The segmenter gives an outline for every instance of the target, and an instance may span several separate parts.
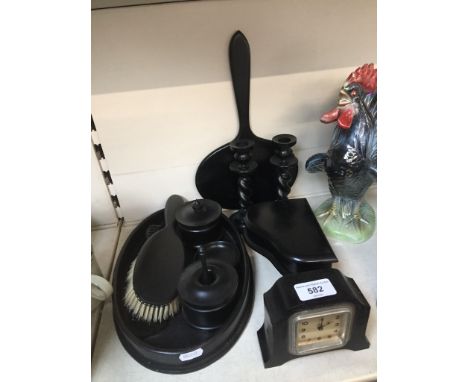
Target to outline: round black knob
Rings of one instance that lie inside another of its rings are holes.
[[[192,201],[185,204],[176,211],[176,220],[178,224],[188,229],[194,228],[201,229],[217,221],[220,217],[222,213],[222,209],[218,202],[207,199],[199,199]]]

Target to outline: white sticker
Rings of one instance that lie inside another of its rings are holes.
[[[184,353],[179,355],[179,359],[184,362],[184,361],[188,361],[198,357],[202,355],[203,353],[203,349],[201,348],[199,348],[195,350],[187,353]]]
[[[301,301],[307,301],[313,299],[321,298],[327,296],[334,295],[337,293],[330,280],[325,278],[325,279],[316,280],[308,282],[296,284],[295,283],[294,287],[298,296]]]

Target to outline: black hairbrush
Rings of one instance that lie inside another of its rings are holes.
[[[177,284],[185,264],[185,256],[183,243],[176,233],[175,226],[175,211],[185,203],[185,199],[178,195],[173,195],[168,198],[165,207],[165,227],[149,236],[141,248],[136,258],[132,263],[128,272],[126,290],[123,303],[135,319],[149,323],[161,322],[175,315],[179,310],[179,300],[177,294]]]

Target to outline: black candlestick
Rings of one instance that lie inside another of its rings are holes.
[[[230,147],[233,152],[234,159],[229,166],[230,170],[238,174],[238,189],[240,209],[239,213],[234,220],[242,227],[245,226],[243,222],[247,208],[252,204],[252,180],[251,176],[258,166],[257,162],[252,159],[252,150],[254,146],[254,141],[250,139],[239,139],[230,143]]]
[[[275,154],[270,159],[271,164],[277,167],[278,171],[278,198],[281,200],[287,199],[291,189],[293,178],[291,172],[292,168],[297,165],[298,161],[291,148],[296,144],[297,140],[294,135],[286,134],[275,135],[272,140],[276,144]]]

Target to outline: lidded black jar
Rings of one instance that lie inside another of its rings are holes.
[[[227,319],[232,310],[238,286],[238,276],[234,267],[227,263],[216,260],[206,260],[204,256],[200,256],[200,261],[195,262],[185,269],[179,280],[178,287],[178,292],[182,305],[182,313],[190,325],[196,328],[208,330],[217,328],[223,324]]]
[[[198,199],[185,204],[178,209],[176,213],[176,218],[178,229],[182,236],[184,241],[192,245],[197,246],[220,239],[222,228],[221,222],[222,208],[217,202],[207,199]]]

